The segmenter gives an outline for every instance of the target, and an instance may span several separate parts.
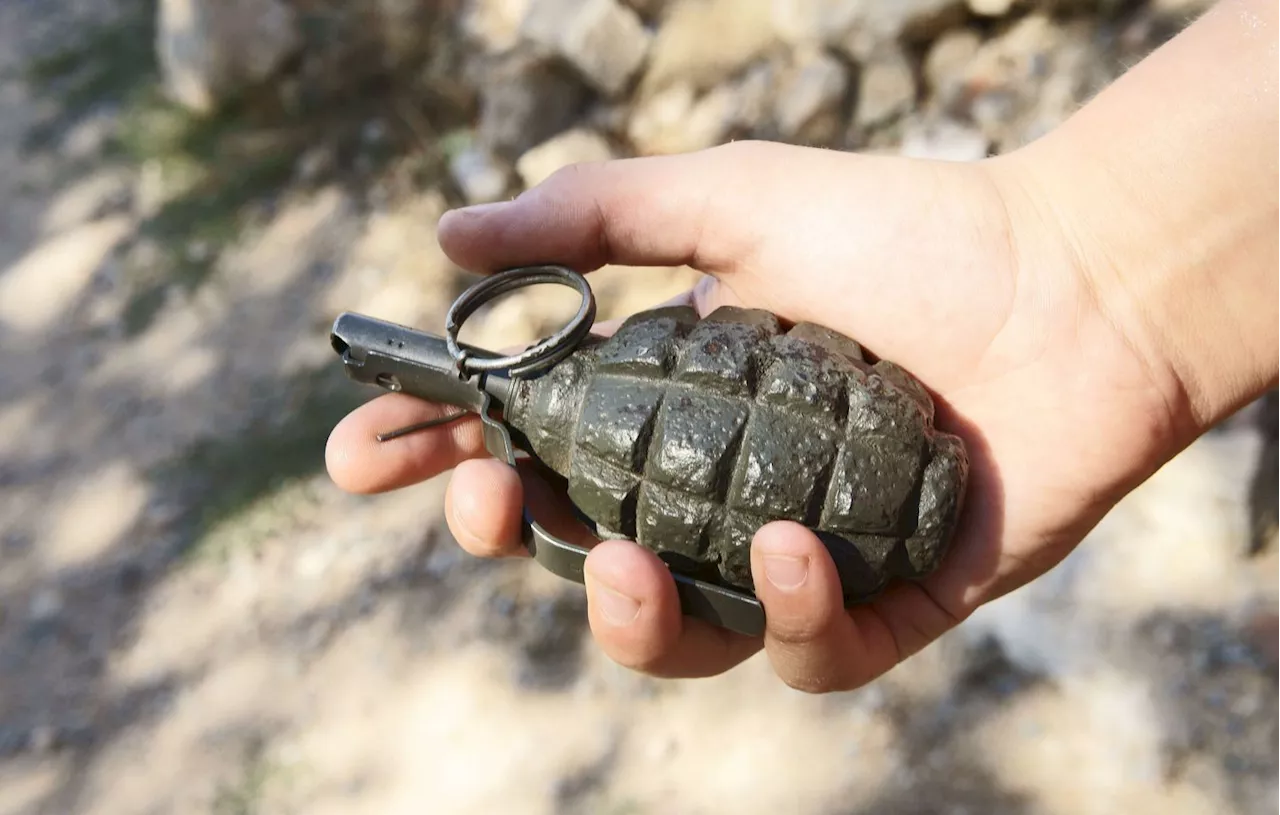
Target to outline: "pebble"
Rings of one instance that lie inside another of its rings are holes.
[[[969,9],[976,15],[990,17],[998,17],[1007,14],[1012,8],[1015,0],[968,0]]]
[[[594,130],[583,128],[576,128],[560,134],[528,151],[516,162],[516,170],[526,187],[531,188],[545,180],[561,168],[580,163],[605,161],[614,158],[614,152],[604,137]]]
[[[812,132],[824,114],[834,114],[842,101],[848,87],[848,75],[843,64],[831,54],[820,52],[804,58],[793,74],[780,90],[776,100],[773,113],[779,132],[785,139],[806,141],[816,137]]]
[[[586,82],[605,96],[613,97],[622,93],[643,65],[653,37],[635,11],[612,0],[534,0],[522,24],[521,33],[527,39],[555,53],[575,68]]]
[[[519,44],[521,24],[530,9],[531,0],[472,0],[467,5],[461,20],[462,31],[471,39],[479,43],[484,50],[493,53],[504,53]]]
[[[302,154],[297,163],[295,173],[298,180],[304,183],[312,183],[318,180],[332,169],[334,164],[334,153],[329,147],[321,145],[309,149]]]
[[[475,145],[463,149],[450,160],[449,166],[451,176],[459,188],[468,204],[488,203],[505,198],[509,186],[510,172],[496,157],[483,147]]]
[[[771,16],[778,0],[683,0],[674,4],[665,15],[651,46],[644,75],[639,87],[639,95],[641,99],[675,84],[688,83],[701,93],[719,84],[731,81],[759,59],[778,42],[778,30]]]
[[[860,127],[869,128],[891,120],[909,111],[915,103],[916,89],[914,74],[911,65],[899,47],[881,48],[863,68],[860,75],[857,108],[855,121]]]
[[[57,590],[52,588],[39,589],[30,602],[28,613],[29,621],[37,624],[50,622],[60,615],[64,607],[63,598]]]
[[[488,80],[481,88],[477,137],[479,144],[499,157],[512,160],[542,142],[572,125],[590,95],[589,89],[567,70],[545,59],[519,54],[503,60],[488,73]]]
[[[938,38],[928,51],[923,68],[924,78],[928,88],[939,97],[938,101],[944,106],[950,105],[963,89],[965,73],[981,47],[982,41],[977,33],[969,29],[960,29],[947,32]]]
[[[244,88],[268,78],[302,43],[299,16],[292,4],[276,0],[239,0],[235,3],[216,0],[160,0],[156,14],[156,55],[166,93],[180,104],[200,112],[211,112]]]
[[[50,725],[38,725],[31,730],[27,740],[28,749],[36,753],[49,753],[57,744],[57,731]]]
[[[670,87],[650,97],[635,108],[627,124],[627,137],[640,155],[655,155],[696,151],[721,143],[736,122],[739,105],[736,86],[721,86],[696,99],[692,85],[682,83]]]

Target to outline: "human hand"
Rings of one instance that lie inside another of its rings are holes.
[[[1132,462],[1150,462],[1170,431],[1169,377],[1096,307],[1100,294],[1078,266],[1058,225],[1040,219],[1018,162],[1001,159],[963,165],[855,155],[766,143],[737,143],[694,154],[569,167],[513,202],[451,212],[439,224],[440,245],[459,266],[480,272],[550,261],[588,272],[604,265],[690,265],[708,274],[686,298],[702,315],[725,303],[765,308],[790,321],[812,321],[838,330],[917,375],[938,396],[938,427],[964,437],[971,455],[970,498],[950,555],[938,571],[919,583],[895,584],[869,604],[843,609],[837,574],[822,543],[802,525],[782,521],[762,528],[754,539],[751,568],[768,623],[763,640],[745,637],[681,616],[673,582],[657,556],[628,541],[609,541],[594,547],[586,563],[590,626],[597,642],[616,662],[660,676],[703,676],[723,672],[764,647],[781,679],[798,689],[823,691],[861,686],[928,644],[982,604],[1040,575],[1067,553],[1138,476]],[[544,508],[553,501],[543,485],[489,457],[473,419],[379,445],[374,434],[450,411],[393,393],[359,408],[334,430],[328,450],[329,471],[340,486],[359,493],[395,489],[454,469],[446,500],[448,522],[460,544],[477,557],[523,555],[518,523],[522,503]]]

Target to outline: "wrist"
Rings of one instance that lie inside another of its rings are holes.
[[[1025,150],[987,160],[989,174],[1005,207],[1010,246],[1024,299],[1035,306],[1029,321],[1047,325],[1055,338],[1038,357],[1037,400],[1049,410],[1038,418],[1043,438],[1061,440],[1064,446],[1055,451],[1070,469],[1051,473],[1056,485],[1091,506],[1108,507],[1152,474],[1200,433],[1183,379],[1166,354],[1143,300],[1110,272],[1127,264],[1094,234],[1092,220],[1081,216],[1097,210],[1096,202],[1115,199],[1099,187],[1106,179],[1086,179],[1061,157]]]
[[[1275,4],[1254,0],[1239,0],[1221,5],[1101,93],[1053,133],[1007,157],[1032,204],[1055,229],[1096,306],[1143,363],[1169,400],[1181,446],[1276,384],[1278,359],[1275,151]],[[1173,97],[1181,100],[1175,111],[1167,103]]]

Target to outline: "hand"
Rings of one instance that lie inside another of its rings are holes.
[[[872,603],[845,610],[831,559],[815,536],[798,524],[780,521],[760,529],[753,542],[752,572],[769,624],[762,641],[681,617],[673,583],[658,557],[630,542],[610,541],[595,546],[586,562],[590,629],[611,658],[638,670],[665,677],[707,676],[725,671],[764,647],[779,677],[796,689],[826,691],[861,686],[930,643],[981,605],[1039,576],[1062,558],[1126,491],[1152,471],[1172,432],[1178,383],[1161,361],[1147,357],[1099,304],[1104,298],[1074,258],[1064,225],[1042,218],[1018,155],[968,165],[863,156],[766,143],[737,143],[694,154],[569,167],[515,201],[450,212],[438,225],[441,247],[459,266],[479,272],[548,261],[588,271],[610,264],[653,266],[688,264],[709,275],[684,298],[704,314],[722,304],[762,307],[792,321],[813,321],[839,330],[917,375],[938,398],[938,426],[965,438],[971,457],[971,486],[959,534],[943,567],[922,582],[895,584]],[[353,412],[334,430],[327,452],[331,475],[342,488],[365,493],[399,488],[454,469],[447,497],[446,519],[461,545],[477,557],[520,556],[519,507],[548,505],[545,488],[487,455],[474,419],[378,445],[375,433],[450,410],[387,394]]]

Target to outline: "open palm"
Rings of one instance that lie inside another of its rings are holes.
[[[539,263],[559,263],[587,272],[605,265],[689,265],[709,275],[685,297],[702,315],[725,303],[764,308],[789,321],[811,321],[836,329],[917,375],[938,399],[938,427],[964,437],[972,459],[969,495],[959,534],[943,567],[921,582],[894,584],[872,603],[845,610],[835,569],[822,543],[802,525],[773,523],[758,531],[752,547],[752,574],[769,622],[764,639],[747,638],[680,615],[674,584],[657,556],[628,541],[608,541],[595,546],[586,563],[590,624],[598,644],[619,663],[659,676],[703,676],[725,671],[764,647],[781,679],[797,689],[827,691],[861,686],[930,643],[981,605],[1041,574],[1061,559],[1126,491],[1144,477],[1131,462],[1148,460],[1169,431],[1169,376],[1119,332],[1072,248],[1070,226],[1045,216],[1019,153],[970,165],[856,155],[767,143],[737,143],[698,153],[569,167],[514,201],[451,212],[439,224],[441,246],[456,263],[477,273]],[[460,544],[476,556],[520,556],[519,507],[551,502],[536,483],[489,457],[473,420],[378,445],[374,434],[450,410],[389,394],[355,411],[334,430],[328,449],[329,472],[340,486],[359,493],[395,489],[454,469],[447,502],[447,519]]]

